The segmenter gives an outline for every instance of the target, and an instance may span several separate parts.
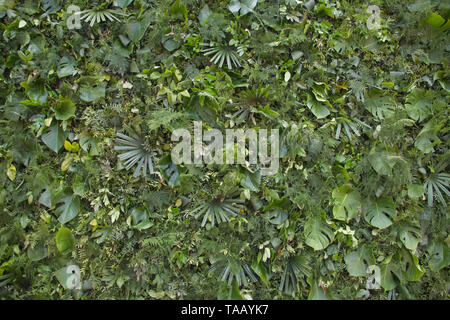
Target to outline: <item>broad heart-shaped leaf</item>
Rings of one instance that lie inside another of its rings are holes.
[[[89,102],[93,102],[100,99],[105,97],[106,91],[106,84],[102,83],[104,84],[99,84],[95,86],[91,86],[85,85],[80,88],[80,98],[82,101]]]
[[[346,266],[347,270],[351,276],[365,276],[366,274],[367,265],[365,264],[361,255],[359,251],[355,251],[345,255],[344,259]]]
[[[57,203],[62,202],[60,206],[56,208],[56,212],[59,216],[58,221],[62,224],[64,224],[70,221],[75,218],[78,214],[80,209],[80,202],[79,197],[73,194],[69,194],[63,198]]]
[[[49,208],[52,208],[54,204],[54,193],[52,192],[52,188],[48,185],[47,185],[45,190],[40,196],[38,200],[39,203]]]
[[[131,215],[133,225],[135,226],[137,225],[148,218],[147,212],[145,208],[141,207],[136,207],[131,210],[130,217]]]
[[[159,163],[159,168],[161,169],[161,173],[168,183],[170,187],[180,186],[180,176],[179,174],[177,164],[173,163],[170,155],[167,155],[167,156],[161,159]]]
[[[133,43],[138,43],[142,38],[146,32],[151,23],[149,14],[148,16],[147,14],[141,21],[134,21],[130,22],[125,25],[125,31],[131,41],[135,42]]]
[[[63,226],[59,229],[59,230],[56,235],[56,242],[57,248],[59,252],[64,253],[72,251],[74,247],[75,239],[71,231],[67,228]]]
[[[42,139],[45,144],[51,149],[55,152],[57,153],[64,144],[64,142],[67,137],[67,133],[57,124],[51,126],[46,133],[42,135]]]
[[[450,265],[450,250],[448,246],[445,242],[438,241],[434,241],[428,246],[428,251],[430,255],[429,265],[430,269],[434,271],[438,271]]]
[[[347,221],[355,217],[358,213],[361,207],[360,196],[358,192],[354,190],[350,184],[347,184],[340,187],[335,188],[332,193],[332,196],[334,200],[333,214],[335,219]]]
[[[321,250],[327,247],[334,239],[334,232],[324,223],[320,217],[310,217],[306,222],[304,227],[305,239],[306,244],[313,248],[315,250]]]
[[[365,219],[368,223],[377,228],[382,229],[389,227],[392,223],[390,217],[396,217],[396,211],[394,203],[392,199],[386,198],[382,198],[374,201],[369,202],[365,209]]]
[[[64,99],[60,101],[59,101],[56,107],[55,112],[55,118],[58,120],[66,120],[70,118],[75,116],[75,112],[76,108],[75,104],[72,100],[68,99]]]

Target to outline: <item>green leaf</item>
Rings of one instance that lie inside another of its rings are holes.
[[[104,84],[99,84],[95,86],[91,86],[85,85],[80,88],[80,98],[82,101],[89,102],[94,102],[100,99],[105,97],[106,91],[106,84],[102,83]]]
[[[115,5],[116,5],[123,9],[130,5],[133,1],[134,0],[116,0],[114,1]]]
[[[390,262],[392,258],[393,257],[389,257],[385,259],[385,260],[380,266],[381,275],[381,279],[380,283],[383,288],[387,291],[394,289],[397,285],[395,278],[396,269],[398,269],[394,264]]]
[[[208,5],[206,3],[200,12],[198,17],[200,24],[204,24],[206,20],[207,21],[211,14],[211,12]]]
[[[130,216],[132,219],[132,224],[134,227],[140,231],[145,230],[153,226],[153,222],[150,221],[148,214],[146,209],[142,207],[136,207],[131,210]]]
[[[426,91],[420,88],[416,88],[406,97],[406,110],[410,118],[417,120],[420,122],[426,119],[431,113],[431,109],[433,102],[433,95],[432,91]]]
[[[75,112],[76,108],[75,104],[72,100],[68,99],[64,99],[60,101],[59,101],[56,107],[55,112],[55,118],[58,120],[67,120],[70,118],[75,116]]]
[[[89,154],[93,156],[99,154],[99,145],[98,147],[99,142],[97,138],[94,137],[88,133],[85,132],[80,135],[80,146],[84,151],[89,152]]]
[[[333,214],[335,219],[344,221],[348,221],[353,218],[357,215],[361,207],[360,197],[359,193],[355,190],[353,188],[349,183],[340,187],[335,188],[332,193],[332,196],[334,200]]]
[[[243,16],[250,12],[253,12],[253,10],[256,6],[258,2],[257,0],[233,0],[231,4],[228,7],[231,12],[234,13],[238,12],[240,9],[240,15]]]
[[[264,264],[261,262],[259,262],[255,259],[251,267],[252,267],[252,270],[258,275],[261,280],[265,285],[269,285],[268,271]]]
[[[408,196],[411,198],[417,198],[421,197],[424,193],[425,192],[425,188],[424,185],[414,184],[412,184],[408,186]]]
[[[355,251],[345,255],[344,259],[347,269],[347,270],[351,276],[366,276],[366,272],[367,266],[364,262],[361,256],[361,252],[359,251]]]
[[[381,90],[375,89],[370,90],[367,98],[365,102],[366,109],[375,117],[381,120],[391,117],[395,113],[396,105],[395,99],[387,94],[387,93]]]
[[[428,251],[430,255],[429,265],[430,269],[436,272],[450,265],[450,250],[448,246],[445,242],[439,241],[434,241],[428,246]]]
[[[79,197],[73,194],[70,194],[61,199],[58,203],[62,203],[57,209],[56,207],[56,212],[59,216],[58,221],[62,224],[64,224],[70,221],[75,218],[78,214],[80,209],[80,202]]]
[[[174,163],[173,163],[170,155],[165,156],[167,157],[162,158],[159,162],[159,168],[161,169],[161,173],[164,178],[168,183],[170,187],[180,186],[180,176],[178,170],[178,166]]]
[[[321,119],[327,117],[330,113],[329,109],[325,106],[324,102],[317,101],[317,100],[313,98],[310,94],[308,94],[307,99],[307,106],[316,117],[317,119]]]
[[[28,247],[27,251],[27,255],[30,260],[33,261],[38,261],[43,259],[48,256],[48,250],[46,246],[44,244],[40,243],[38,244],[37,244],[33,247]]]
[[[415,252],[421,236],[421,230],[414,227],[403,225],[401,227],[400,225],[399,237],[401,241],[407,249],[412,250],[410,251]]]
[[[171,52],[179,48],[180,46],[180,44],[176,41],[175,41],[173,37],[169,35],[165,35],[163,36],[161,41],[165,49]]]
[[[74,58],[70,56],[64,56],[60,61],[58,65],[57,72],[58,77],[61,78],[69,76],[72,76],[77,74],[76,66],[76,62]]]
[[[247,170],[243,169],[243,174],[244,176],[240,181],[241,186],[252,191],[256,192],[259,190],[259,186],[261,181],[261,174],[259,170],[254,172],[251,172]]]
[[[381,148],[375,147],[371,149],[368,155],[368,160],[374,170],[380,175],[391,175],[392,169],[396,163],[395,160],[400,160],[400,158],[392,152],[383,149]]]
[[[229,289],[227,297],[228,300],[244,300],[244,299],[240,292],[238,282],[235,280],[233,280],[233,282],[231,286],[229,286]]]
[[[48,92],[45,87],[45,82],[43,79],[39,79],[30,83],[26,83],[25,85],[26,91],[25,91],[28,97],[32,102],[37,104],[38,105],[42,105],[46,103],[47,101],[48,96]]]
[[[368,223],[377,228],[382,229],[389,227],[392,223],[390,217],[396,217],[396,212],[393,200],[388,198],[381,198],[383,199],[378,199],[374,201],[370,201],[368,205],[365,209],[365,219]]]
[[[425,271],[424,270],[419,264],[418,258],[410,252],[404,249],[401,249],[400,253],[402,266],[404,273],[405,279],[408,281],[419,281]]]
[[[269,221],[273,224],[278,225],[284,223],[288,218],[286,211],[282,209],[278,208],[276,208],[276,209],[270,212],[268,218],[269,216]]]
[[[64,144],[64,142],[68,135],[67,134],[58,124],[54,124],[56,125],[51,126],[46,133],[42,135],[42,141],[52,150],[57,153]]]
[[[326,225],[320,217],[310,217],[306,222],[304,228],[304,232],[306,240],[305,239],[306,244],[313,248],[315,250],[321,250],[327,247],[334,239],[334,234],[332,230]]]
[[[427,122],[423,128],[419,133],[414,144],[419,150],[425,153],[429,153],[434,151],[434,147],[439,144],[441,140],[439,139],[438,134],[442,126],[441,124],[436,123],[436,120],[432,118],[429,122]]]
[[[145,15],[141,21],[132,21],[126,24],[125,25],[125,31],[130,40],[134,42],[134,43],[138,43],[142,39],[151,23],[150,16],[149,14]]]
[[[311,286],[310,291],[308,295],[308,300],[329,300],[327,296],[322,288],[319,284],[321,279],[317,280],[313,277],[309,277],[311,278],[308,278],[308,282],[310,285]]]
[[[59,230],[56,235],[56,242],[57,248],[60,253],[66,253],[72,251],[74,247],[75,239],[71,231],[67,228],[63,226],[59,229]]]
[[[450,23],[445,19],[438,14],[437,13],[431,12],[428,17],[424,20],[425,23],[433,27],[434,28],[441,30],[439,31],[444,31],[449,28],[450,28]]]
[[[173,3],[173,4],[169,9],[169,14],[173,16],[173,17],[177,19],[184,20],[187,18],[188,12],[188,11],[184,3],[183,3],[179,0],[178,0]]]

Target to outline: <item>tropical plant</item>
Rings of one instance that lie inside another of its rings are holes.
[[[213,226],[220,223],[230,221],[230,216],[235,217],[244,210],[245,206],[243,205],[246,200],[238,199],[226,199],[216,198],[198,206],[189,212],[192,215],[197,219],[200,217],[203,217],[201,225],[203,228],[208,221]]]
[[[436,197],[440,201],[442,205],[446,207],[447,205],[446,201],[443,196],[443,192],[446,196],[450,196],[450,193],[448,189],[450,184],[450,174],[443,172],[446,166],[442,163],[437,166],[435,170],[428,175],[425,180],[424,185],[427,195],[427,203],[429,207],[433,206],[434,200]]]
[[[136,168],[133,174],[134,177],[138,177],[142,170],[143,177],[147,176],[147,172],[153,175],[154,169],[152,159],[155,155],[157,153],[153,151],[147,140],[134,133],[131,137],[121,133],[117,133],[116,137],[116,141],[117,145],[113,148],[118,151],[126,151],[118,156],[119,160],[123,161],[125,165],[126,170],[128,170],[136,164]]]
[[[303,282],[303,285],[307,284],[303,281],[305,277],[308,278],[311,274],[312,267],[309,265],[310,261],[309,257],[297,255],[289,259],[286,265],[282,279],[280,283],[279,290],[283,292],[288,295],[291,295],[298,291],[298,284],[300,280]]]
[[[80,19],[90,24],[91,28],[95,23],[105,22],[107,18],[111,22],[115,21],[120,22],[121,20],[116,16],[126,16],[126,14],[120,10],[116,9],[106,8],[107,2],[103,3],[90,9],[84,10],[79,12],[80,15]]]
[[[235,259],[228,257],[224,256],[213,260],[212,263],[213,265],[208,273],[218,273],[219,279],[226,282],[230,286],[233,281],[237,281],[238,286],[242,285],[247,286],[249,278],[251,282],[256,282],[257,280],[249,265],[241,260]]]
[[[202,43],[203,46],[210,47],[202,50],[205,56],[213,55],[210,61],[215,64],[219,64],[220,69],[222,67],[225,61],[227,66],[230,70],[234,67],[239,67],[242,65],[239,61],[239,57],[243,55],[244,51],[244,47],[240,46],[237,47],[229,45],[225,45],[214,43]]]

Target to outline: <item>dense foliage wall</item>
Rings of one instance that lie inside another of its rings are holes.
[[[448,140],[449,67],[449,2],[420,0],[353,1],[247,0],[178,0],[174,1],[0,0],[0,297],[10,299],[219,299],[447,299],[450,256],[448,229],[449,163]],[[192,130],[194,121],[202,121],[204,130],[233,128],[278,129],[280,133],[280,168],[275,175],[262,176],[259,165],[175,164],[171,158],[171,134],[177,127]]]

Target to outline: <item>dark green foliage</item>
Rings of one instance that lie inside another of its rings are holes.
[[[66,1],[0,1],[0,299],[448,299],[450,254],[449,221],[449,58],[449,4],[445,1],[399,0],[371,1],[380,8],[380,26],[371,29],[367,1],[329,0],[304,1],[206,0],[146,1],[131,0],[101,1],[75,0],[69,3],[80,7],[80,28],[68,28],[68,19],[77,20]],[[262,176],[258,165],[173,164],[171,132],[180,127],[193,132],[193,120],[203,121],[203,129],[278,129],[280,134],[280,167],[276,175]],[[83,280],[73,289],[67,281],[75,265]]]

